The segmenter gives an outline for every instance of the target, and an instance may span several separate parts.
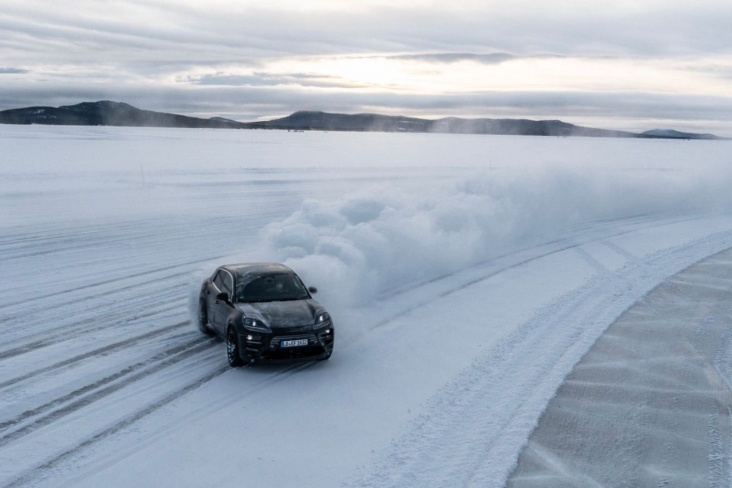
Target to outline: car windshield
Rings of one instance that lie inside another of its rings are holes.
[[[274,274],[255,277],[252,280],[237,284],[236,295],[237,302],[260,302],[294,300],[300,300],[309,298],[309,293],[298,277],[292,274]]]

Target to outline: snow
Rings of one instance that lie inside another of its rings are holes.
[[[254,131],[0,126],[0,257],[3,289],[0,298],[0,486],[218,486],[240,477],[247,486],[504,486],[551,399],[577,364],[618,317],[679,271],[732,246],[732,175],[726,142],[685,143],[680,141]],[[222,262],[284,261],[320,290],[317,299],[331,310],[337,327],[336,350],[329,361],[229,369],[221,342],[201,336],[191,322],[191,303],[201,279]],[[719,357],[719,371],[730,381],[725,357]]]

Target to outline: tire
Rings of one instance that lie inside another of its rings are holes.
[[[205,301],[201,300],[199,303],[198,315],[197,319],[198,325],[199,330],[204,334],[208,336],[213,335],[213,331],[208,324],[207,308],[206,307]]]
[[[225,341],[227,358],[228,362],[231,367],[238,367],[244,364],[239,354],[239,350],[238,339],[235,331],[232,327],[227,328]]]

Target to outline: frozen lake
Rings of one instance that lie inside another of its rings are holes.
[[[504,486],[547,406],[574,367],[614,321],[658,286],[689,266],[732,246],[732,168],[728,142],[394,134],[0,126],[0,331],[0,486],[218,486],[237,477],[265,486]],[[201,336],[191,322],[190,302],[202,278],[223,262],[283,260],[320,291],[317,298],[332,311],[338,332],[335,353],[328,362],[229,369],[221,342]],[[729,480],[729,463],[716,463],[723,471],[714,486]],[[730,383],[724,357],[712,365]],[[580,470],[568,474],[575,481],[586,475]],[[716,451],[728,457],[729,444]]]

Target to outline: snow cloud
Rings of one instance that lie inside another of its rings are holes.
[[[476,178],[410,192],[396,186],[378,185],[334,202],[310,200],[286,220],[268,225],[261,234],[266,250],[262,252],[297,269],[309,282],[323,285],[338,296],[328,296],[327,301],[349,310],[386,297],[418,283],[423,283],[497,257],[511,250],[559,238],[565,231],[600,220],[659,215],[677,216],[732,208],[732,199],[725,190],[732,181],[729,171],[724,177],[702,172],[693,178],[670,171],[632,171],[610,174],[601,170],[559,164],[551,169],[505,172],[499,175],[486,173]]]

